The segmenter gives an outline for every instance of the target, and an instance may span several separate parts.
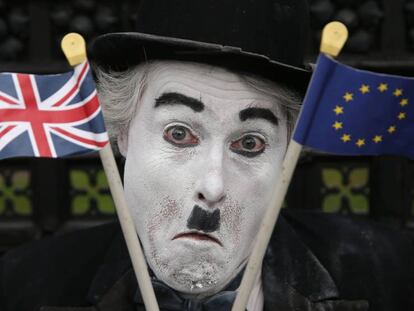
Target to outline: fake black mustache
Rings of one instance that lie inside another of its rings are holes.
[[[187,221],[187,228],[192,229],[199,230],[207,233],[215,231],[219,229],[220,225],[220,210],[216,209],[212,212],[203,209],[197,205],[195,205]]]

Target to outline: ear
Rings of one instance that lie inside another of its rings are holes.
[[[118,148],[121,154],[124,158],[126,158],[128,147],[128,135],[124,132],[123,132],[119,134],[117,138],[117,142]]]

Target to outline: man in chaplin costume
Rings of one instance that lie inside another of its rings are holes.
[[[92,50],[97,69],[100,96],[109,130],[125,160],[124,186],[126,195],[151,272],[153,284],[161,310],[230,310],[240,280],[272,191],[271,180],[279,171],[302,96],[311,73],[302,66],[308,19],[307,4],[302,0],[235,1],[143,0],[137,16],[137,32],[103,35],[94,44]],[[249,299],[248,310],[408,310],[414,307],[413,245],[407,237],[390,229],[353,221],[343,217],[284,210],[278,222],[259,276]],[[118,223],[110,224],[41,241],[12,251],[3,258],[1,264],[0,310],[84,311],[145,310]]]

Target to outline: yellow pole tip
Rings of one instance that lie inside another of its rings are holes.
[[[324,28],[322,32],[322,38],[321,43],[320,52],[327,54],[334,57],[338,56],[348,38],[348,31],[346,27],[342,22],[334,21],[327,24]]]
[[[61,43],[61,47],[70,65],[73,66],[77,65],[83,62],[87,59],[85,39],[78,33],[69,33],[63,37]]]

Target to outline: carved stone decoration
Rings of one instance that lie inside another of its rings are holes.
[[[71,202],[70,207],[70,218],[98,218],[113,217],[115,212],[114,204],[110,195],[109,188],[104,172],[98,165],[94,166],[92,162],[91,164],[70,169],[69,173],[70,185],[69,194]]]
[[[406,0],[406,2],[404,8],[404,12],[407,30],[407,42],[408,48],[413,51],[414,51],[414,0]]]
[[[126,1],[113,2],[109,1],[99,2],[92,0],[80,0],[72,2],[62,1],[57,1],[51,5],[49,14],[51,25],[52,37],[57,51],[59,51],[60,41],[65,34],[69,32],[75,32],[79,33],[88,41],[100,34],[109,32],[120,31],[124,23],[121,17],[121,12],[123,7],[126,3]]]
[[[27,55],[27,48],[24,47],[28,44],[29,36],[29,25],[30,21],[28,11],[28,5],[23,3],[15,5],[7,4],[1,0],[0,7],[0,61],[12,61],[25,59]]]
[[[321,192],[322,198],[321,203],[321,208],[324,212],[331,213],[356,214],[361,215],[368,215],[370,211],[369,192],[369,168],[360,165],[344,165],[340,167],[336,165],[332,167],[322,167],[321,170],[322,179]]]
[[[311,0],[310,4],[312,28],[313,52],[317,54],[319,45],[321,32],[324,25],[330,21],[335,20],[340,21],[346,25],[350,33],[350,37],[345,47],[344,52],[364,54],[369,52],[377,48],[377,43],[381,34],[381,24],[384,14],[380,1],[376,0],[354,1],[346,0]]]
[[[33,213],[33,209],[31,197],[30,180],[30,171],[21,167],[9,166],[11,167],[0,167],[0,218],[5,219],[12,219],[14,220],[31,217]]]

